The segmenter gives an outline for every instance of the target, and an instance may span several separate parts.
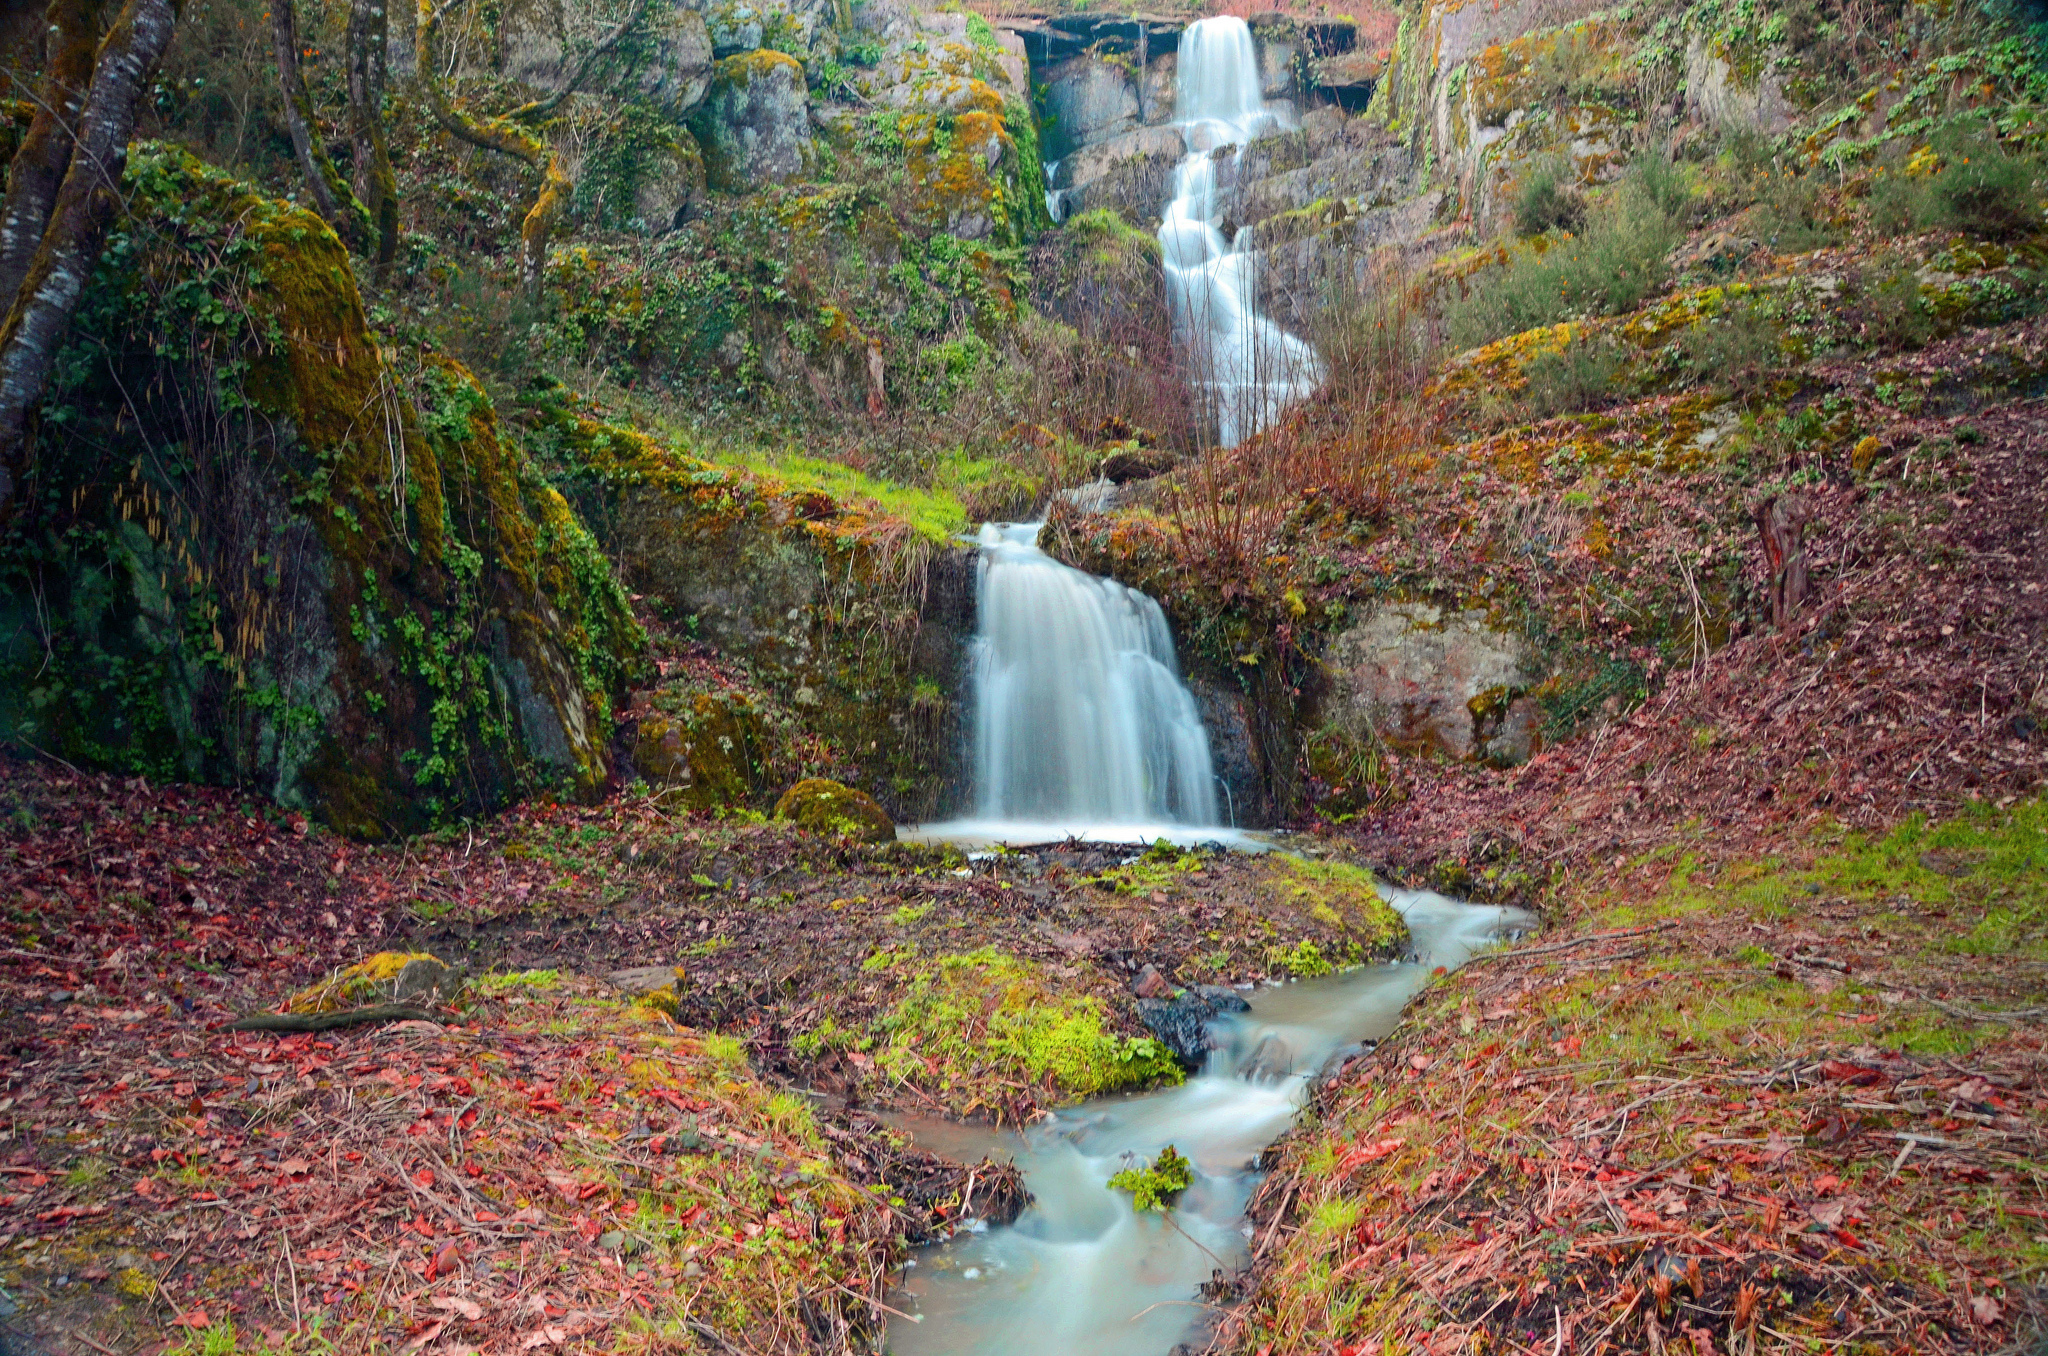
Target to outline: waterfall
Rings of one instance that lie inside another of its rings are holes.
[[[1113,841],[1234,839],[1238,836],[1218,828],[1217,799],[1208,740],[1195,700],[1179,676],[1171,634],[1158,604],[1143,593],[1058,563],[1037,547],[1041,524],[986,524],[980,532],[978,625],[971,658],[973,818],[925,826],[915,837],[959,841],[1035,842],[1074,837]]]
[[[1271,424],[1288,404],[1310,393],[1323,377],[1323,364],[1312,348],[1257,312],[1254,262],[1243,233],[1228,243],[1220,231],[1216,153],[1224,147],[1238,147],[1292,121],[1290,105],[1264,101],[1255,48],[1247,24],[1236,17],[1211,17],[1192,23],[1180,36],[1176,69],[1176,119],[1189,150],[1177,170],[1159,230],[1168,298],[1178,341],[1188,356],[1196,386],[1214,410],[1220,442],[1227,447]]]

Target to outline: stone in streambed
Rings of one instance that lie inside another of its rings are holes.
[[[1141,997],[1137,1005],[1139,1018],[1160,1042],[1190,1071],[1201,1071],[1214,1044],[1207,1025],[1222,1013],[1248,1010],[1249,1005],[1231,990],[1202,985],[1199,989],[1184,991],[1172,998]]]

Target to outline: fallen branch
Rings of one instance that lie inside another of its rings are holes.
[[[1674,927],[1676,923],[1671,920],[1642,927],[1592,934],[1584,937],[1557,943],[1498,952],[1479,953],[1469,958],[1467,965],[1477,964],[1481,962],[1521,958],[1565,951],[1599,942],[1634,938]]]
[[[409,1020],[436,1021],[436,1017],[424,1010],[406,1005],[388,1004],[317,1014],[254,1014],[230,1023],[225,1029],[233,1031],[259,1031],[301,1033],[315,1033],[354,1025]]]

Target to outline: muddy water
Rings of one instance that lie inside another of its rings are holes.
[[[1022,1166],[1036,1203],[1010,1227],[967,1229],[916,1257],[895,1304],[917,1321],[891,1321],[888,1349],[901,1356],[1161,1356],[1200,1330],[1206,1313],[1197,1290],[1217,1270],[1241,1265],[1251,1247],[1243,1212],[1259,1178],[1253,1160],[1289,1127],[1318,1069],[1345,1048],[1391,1031],[1407,999],[1438,965],[1454,967],[1494,937],[1518,931],[1531,921],[1517,910],[1463,905],[1429,893],[1394,893],[1388,897],[1407,919],[1414,939],[1410,961],[1246,993],[1253,1010],[1219,1024],[1209,1070],[1180,1087],[1146,1095],[1102,1100],[1060,1113],[1025,1136],[996,1136],[959,1127],[909,1127],[935,1150],[964,1158],[1002,1152]],[[1106,1188],[1111,1173],[1154,1157],[1169,1143],[1193,1161],[1196,1182],[1169,1215],[1134,1213],[1127,1196]]]

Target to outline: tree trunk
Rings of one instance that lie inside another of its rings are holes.
[[[72,156],[74,127],[91,77],[98,34],[93,0],[51,0],[47,13],[45,71],[31,125],[7,168],[7,192],[0,210],[0,300],[0,304],[11,304],[30,268]]]
[[[388,42],[388,20],[385,0],[352,0],[348,31],[348,80],[355,194],[366,208],[374,239],[375,276],[380,284],[386,280],[396,251],[398,218],[396,185],[382,119],[382,96],[385,85],[385,52]]]
[[[287,128],[316,212],[331,226],[353,252],[366,253],[369,230],[369,216],[331,162],[318,140],[311,100],[300,70],[301,43],[297,33],[293,0],[272,0],[273,38]]]
[[[28,422],[45,389],[54,358],[104,244],[105,234],[117,208],[126,152],[146,86],[173,37],[177,16],[176,0],[128,0],[100,46],[91,81],[76,127],[76,143],[40,241],[0,333],[0,513],[12,506],[24,464]]]
[[[1802,533],[1811,513],[1804,500],[1794,494],[1766,500],[1756,511],[1756,519],[1762,540],[1769,577],[1769,596],[1773,627],[1782,630],[1796,613],[1809,593],[1808,568]]]

